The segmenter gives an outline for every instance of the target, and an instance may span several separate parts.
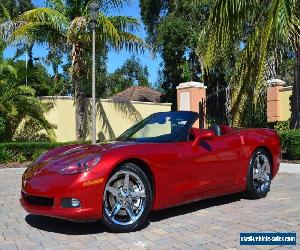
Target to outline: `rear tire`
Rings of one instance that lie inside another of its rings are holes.
[[[247,178],[247,183],[246,196],[249,198],[253,199],[257,199],[265,197],[270,190],[271,180],[272,179],[271,172],[271,161],[269,155],[266,150],[262,148],[258,148],[253,154],[250,161]]]
[[[128,232],[136,230],[144,225],[149,214],[152,203],[152,192],[151,185],[145,173],[136,164],[130,163],[126,163],[115,170],[107,181],[103,197],[103,221],[104,225],[114,232]]]

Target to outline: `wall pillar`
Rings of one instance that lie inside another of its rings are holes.
[[[284,88],[283,87],[285,84],[285,82],[279,79],[270,79],[272,80],[268,80],[267,82],[269,85],[267,89],[267,121],[270,122],[280,121],[281,114],[280,111],[280,90]]]
[[[198,113],[199,111],[199,104],[202,100],[202,98],[205,102],[206,98],[206,86],[204,86],[204,83],[196,82],[190,81],[192,82],[187,82],[179,84],[177,88],[177,110],[180,111],[184,110],[187,111],[193,111]],[[195,121],[197,122],[192,126],[199,128],[199,121]]]

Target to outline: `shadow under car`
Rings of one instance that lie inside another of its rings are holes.
[[[26,222],[31,226],[38,229],[45,231],[58,233],[72,235],[78,235],[97,234],[107,232],[107,229],[102,225],[101,221],[89,222],[74,222],[61,219],[37,215],[29,214],[25,217]],[[236,202],[240,200],[242,196],[241,194],[234,194],[225,196],[203,200],[179,206],[169,208],[157,211],[154,211],[149,214],[148,220],[145,224],[142,229],[147,227],[151,222],[156,222],[181,215],[190,213],[211,207],[223,205],[230,203]]]

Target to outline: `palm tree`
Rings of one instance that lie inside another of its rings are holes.
[[[16,69],[8,62],[2,58],[2,54],[0,50],[0,117],[4,125],[4,132],[0,139],[7,141],[12,141],[23,122],[24,123],[30,124],[30,128],[34,123],[35,127],[40,129],[38,130],[45,130],[48,135],[52,138],[54,126],[47,121],[44,115],[51,107],[51,105],[41,102],[35,95],[35,90],[28,86],[16,84],[17,74]],[[39,131],[32,131],[31,139],[34,133]]]
[[[231,106],[233,125],[240,125],[248,116],[253,103],[254,113],[259,112],[260,96],[265,87],[266,65],[267,60],[270,55],[277,56],[271,48],[277,47],[283,41],[289,44],[295,51],[300,42],[300,21],[299,12],[300,0],[255,0],[251,1],[237,0],[217,0],[210,16],[208,26],[206,30],[206,36],[201,36],[208,38],[207,50],[205,54],[205,59],[206,67],[211,68],[214,64],[217,58],[221,58],[226,62],[233,65],[235,71],[230,80],[232,89]],[[232,51],[238,51],[235,61],[232,58]]]
[[[291,110],[291,128],[298,129],[300,129],[300,46],[298,46],[295,55],[296,55],[295,74],[295,79],[293,87],[292,101]]]
[[[50,110],[52,106],[51,104],[44,103],[35,97],[35,90],[29,86],[19,85],[16,81],[18,77],[17,70],[10,61],[3,58],[3,51],[7,45],[4,40],[0,37],[0,116],[2,131],[0,140],[11,141],[16,136],[18,132],[26,139],[31,138],[31,139],[38,135],[39,136],[46,131],[48,137],[52,138],[54,126],[47,121],[44,115],[44,113]],[[5,23],[7,27],[11,27],[14,25],[8,12],[4,7],[0,5],[2,15],[1,24]],[[22,124],[28,124],[31,129],[29,138],[27,134],[23,134]]]
[[[88,11],[91,0],[74,0],[70,1],[58,0],[48,0],[48,7],[30,10],[20,15],[13,31],[9,37],[10,41],[22,40],[28,42],[47,43],[51,46],[58,48],[71,55],[72,64],[70,71],[74,89],[76,117],[76,134],[78,140],[84,138],[84,110],[85,94],[83,90],[83,85],[87,78],[87,57],[91,51],[91,30],[89,23]],[[131,33],[138,27],[138,21],[134,18],[119,16],[106,16],[99,11],[96,29],[96,45],[99,51],[103,51],[106,46],[112,47],[116,49],[141,50],[144,48],[144,41]],[[111,6],[119,6],[122,1],[118,0],[109,0],[111,1],[98,0],[102,10]]]
[[[53,133],[54,125],[48,122],[44,115],[45,112],[49,111],[52,107],[52,105],[41,102],[35,95],[35,91],[33,88],[24,85],[20,86],[10,82],[5,82],[1,81],[0,84],[0,116],[4,121],[4,141],[11,141],[16,138],[17,134],[22,135],[23,138],[27,140],[35,137],[39,138],[38,137],[42,134],[38,135],[40,131],[45,131],[49,138],[53,138],[54,134]],[[24,134],[24,132],[27,128],[25,127],[31,128],[31,134]]]

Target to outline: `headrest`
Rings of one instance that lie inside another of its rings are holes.
[[[220,126],[215,124],[216,125],[212,125],[210,128],[210,130],[214,131],[215,135],[217,136],[221,136],[222,132],[221,134],[221,127]]]

